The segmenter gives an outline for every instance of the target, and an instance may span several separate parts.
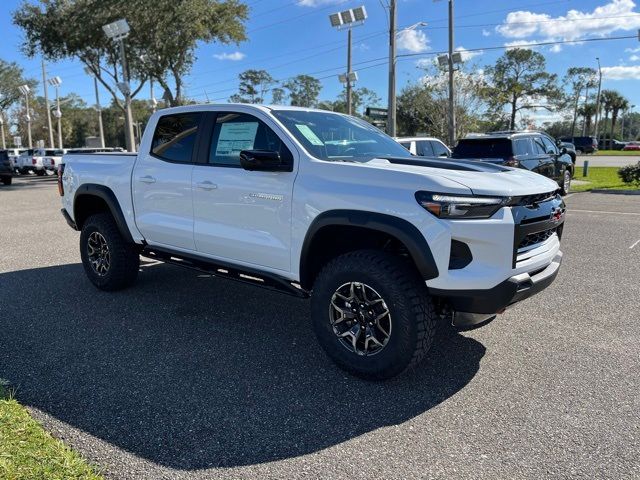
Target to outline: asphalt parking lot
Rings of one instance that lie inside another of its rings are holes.
[[[563,241],[564,265],[555,283],[539,295],[511,309],[484,328],[461,334],[442,327],[427,360],[412,374],[384,383],[368,383],[345,375],[322,354],[311,331],[306,301],[165,265],[146,262],[135,288],[112,295],[95,290],[84,277],[77,250],[78,234],[67,227],[59,212],[60,204],[53,178],[16,178],[12,187],[0,188],[0,376],[17,388],[17,397],[46,428],[100,468],[108,479],[369,478],[474,478],[640,478],[640,418],[640,196],[571,194]]]

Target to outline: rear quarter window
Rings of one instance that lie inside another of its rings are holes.
[[[180,163],[191,163],[198,129],[200,123],[201,113],[185,113],[181,114],[167,115],[160,118],[156,127],[152,141],[151,154],[163,160]]]
[[[475,138],[471,139],[461,139],[453,150],[453,156],[460,158],[505,158],[513,155],[512,143],[510,139],[506,138]]]

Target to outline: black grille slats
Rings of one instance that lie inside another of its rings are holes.
[[[526,235],[524,239],[520,243],[517,248],[518,250],[535,245],[541,243],[545,241],[550,237],[557,231],[557,227],[556,227],[543,231],[530,234]]]

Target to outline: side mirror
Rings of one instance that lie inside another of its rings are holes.
[[[563,154],[563,155],[567,153],[568,151],[566,147],[562,147],[561,150],[561,154]]]
[[[243,169],[250,171],[268,171],[272,172],[285,171],[291,171],[293,165],[283,162],[279,153],[274,151],[258,150],[244,150],[240,152],[240,163]]]

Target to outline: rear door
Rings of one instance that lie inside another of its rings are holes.
[[[553,161],[550,156],[547,152],[547,148],[544,143],[541,136],[531,136],[532,141],[533,149],[534,154],[537,161],[537,166],[532,171],[548,177],[553,177]]]
[[[161,116],[154,132],[150,151],[140,152],[132,175],[132,187],[136,225],[149,244],[193,251],[195,247],[193,232],[194,219],[193,214],[192,173],[196,156],[196,148],[198,136],[204,114],[199,112],[186,112]]]
[[[545,147],[546,157],[542,166],[545,172],[545,175],[557,181],[561,179],[562,168],[558,160],[560,155],[558,148],[551,139],[543,135],[540,136]]]
[[[196,248],[199,252],[223,261],[290,272],[291,216],[293,186],[297,167],[294,162],[295,147],[273,122],[265,115],[258,116],[246,113],[217,111],[206,133],[210,139],[201,157],[202,164],[197,165],[193,172],[194,210],[194,228]],[[268,172],[244,170],[240,165],[239,155],[241,150],[253,150],[276,151],[294,165],[292,172]]]

